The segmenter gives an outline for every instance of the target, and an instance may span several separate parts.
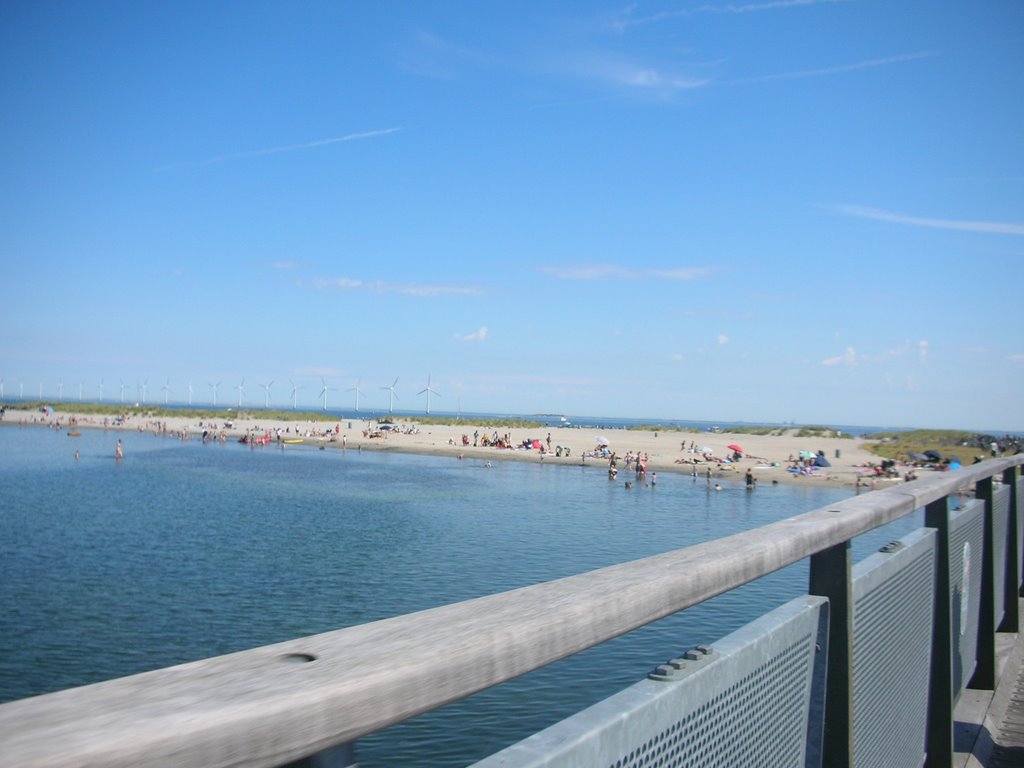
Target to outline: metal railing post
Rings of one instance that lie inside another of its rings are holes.
[[[950,523],[949,497],[929,503],[925,509],[925,526],[937,529],[937,540],[932,641],[932,649],[928,711],[926,768],[952,768],[954,756],[954,718],[955,696],[953,688],[953,646],[952,633],[950,555],[949,551]]]
[[[994,690],[996,681],[995,617],[994,594],[994,554],[993,505],[993,482],[991,477],[987,477],[975,483],[975,496],[984,502],[984,542],[982,558],[981,589],[975,671],[967,687],[975,689]]]
[[[853,764],[853,653],[852,649],[853,607],[851,584],[852,557],[851,544],[848,540],[810,556],[809,593],[829,598],[829,628],[824,729],[822,749],[822,764],[831,768],[851,768]]]
[[[1021,533],[1019,529],[1017,488],[1017,468],[1005,469],[1002,475],[1003,485],[1009,489],[1009,509],[1007,527],[1006,558],[1004,576],[1004,618],[998,629],[1000,632],[1017,633],[1019,629],[1019,621],[1018,598],[1020,583],[1019,545]]]

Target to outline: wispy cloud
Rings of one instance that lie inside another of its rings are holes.
[[[482,291],[477,288],[468,286],[417,284],[400,284],[381,282],[367,283],[369,289],[379,293],[397,293],[407,295],[424,297],[446,295],[453,295],[474,296],[481,295]]]
[[[858,205],[831,205],[826,207],[845,215],[913,226],[984,233],[1024,235],[1024,225],[1009,223],[925,218],[906,215]]]
[[[468,342],[481,342],[486,340],[488,336],[488,328],[485,326],[472,333],[466,334],[455,333],[454,336],[457,340]]]
[[[934,52],[915,52],[835,66],[735,79],[721,82],[722,85],[739,85],[793,79],[832,76],[862,70],[893,65],[938,55]]]
[[[474,296],[481,295],[482,291],[478,288],[470,286],[423,284],[409,284],[391,283],[383,281],[364,281],[345,277],[331,278],[321,278],[312,279],[311,284],[316,290],[332,289],[349,291],[354,290],[364,290],[380,294],[395,293],[405,295],[424,297],[447,295],[455,295]]]
[[[270,267],[275,270],[290,270],[297,269],[299,266],[298,262],[287,260],[278,260],[270,263]]]
[[[704,15],[738,15],[747,13],[789,9],[795,7],[837,3],[850,0],[767,0],[763,2],[735,3],[710,3],[692,8],[663,11],[645,16],[632,16],[635,6],[631,6],[626,12],[613,19],[608,26],[618,31],[623,31],[629,27],[677,19],[694,17]]]
[[[355,133],[298,144],[253,150],[221,155],[203,160],[170,164],[156,169],[160,171],[181,167],[200,167],[212,165],[227,161],[317,148],[334,144],[375,138],[399,132],[402,128],[395,127]]]
[[[730,338],[723,334],[717,336],[716,340],[719,345],[725,345],[730,342]]]
[[[1007,359],[1012,362],[1017,362],[1024,363],[1024,354],[1010,354]]]
[[[346,278],[315,278],[311,281],[314,288],[320,290],[330,288],[345,290],[359,288],[363,285],[362,281]]]
[[[825,366],[834,366],[839,365],[851,367],[855,366],[857,362],[855,350],[852,346],[848,346],[843,354],[823,360],[821,364]]]
[[[703,71],[708,65],[696,64],[670,65],[663,64],[655,65],[645,62],[639,62],[628,56],[613,52],[602,50],[562,54],[556,67],[558,71],[580,79],[596,83],[602,87],[628,94],[647,94],[666,97],[678,92],[704,87],[712,81],[706,76],[690,74],[684,70]]]
[[[685,267],[670,269],[633,269],[611,264],[592,264],[586,265],[544,266],[539,268],[541,272],[562,280],[585,281],[595,281],[613,279],[636,280],[658,278],[682,281],[691,281],[707,277],[716,272],[715,268],[705,267]]]

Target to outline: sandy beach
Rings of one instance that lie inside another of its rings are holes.
[[[334,422],[274,419],[202,420],[192,417],[149,418],[130,415],[117,424],[115,418],[61,411],[52,414],[8,408],[3,423],[69,429],[74,427],[174,434],[189,439],[201,439],[205,430],[207,437],[234,441],[246,435],[259,436],[272,445],[319,447],[335,449],[394,451],[446,456],[456,460],[498,461],[513,460],[577,465],[590,464],[608,469],[610,452],[617,454],[618,480],[634,479],[634,465],[626,469],[627,454],[646,456],[647,481],[653,473],[711,474],[712,482],[742,482],[749,468],[758,482],[832,484],[850,486],[873,483],[868,468],[881,460],[864,448],[868,441],[842,437],[797,437],[795,429],[776,435],[732,433],[571,428],[498,429],[468,422],[454,425],[420,425],[413,419],[396,421],[395,429],[381,430],[377,421],[349,420]],[[798,474],[790,470],[802,451],[822,452],[832,466]],[[730,444],[743,448],[742,459],[731,461]],[[510,448],[485,445],[497,436],[502,443],[507,435]],[[874,486],[883,487],[901,480],[876,478]],[[541,446],[523,449],[524,443]]]

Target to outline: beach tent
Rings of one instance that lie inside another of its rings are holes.
[[[816,466],[826,468],[831,466],[830,462],[822,455],[817,455],[815,462]]]
[[[908,452],[908,457],[915,461],[929,461],[928,457],[923,454],[915,452]]]
[[[936,462],[941,460],[942,458],[941,454],[937,451],[933,450],[928,450],[923,453],[927,460]]]

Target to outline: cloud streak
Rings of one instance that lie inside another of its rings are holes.
[[[721,85],[738,85],[769,82],[783,80],[831,76],[835,75],[907,62],[935,56],[936,52],[917,52],[863,61],[845,65],[751,77],[723,81]]]
[[[222,155],[198,161],[166,165],[156,169],[161,171],[180,167],[204,167],[232,160],[243,159],[317,148],[334,144],[375,138],[399,132],[402,128],[395,127],[348,134],[342,136],[317,140],[299,144],[253,150]]]
[[[665,11],[642,17],[620,17],[612,21],[609,26],[618,31],[623,31],[629,27],[683,18],[690,18],[702,15],[739,15],[748,13],[788,9],[798,7],[845,2],[849,0],[767,0],[763,2],[733,3],[709,3],[694,8]]]
[[[454,338],[466,342],[482,342],[486,340],[488,336],[488,328],[484,326],[477,331],[467,334],[454,333]]]
[[[1024,235],[1024,225],[1009,223],[961,220],[937,219],[911,216],[858,205],[833,205],[826,207],[844,215],[919,227],[998,234]]]
[[[843,354],[838,356],[833,357],[822,360],[821,364],[825,366],[835,366],[839,365],[851,367],[856,366],[857,363],[855,350],[852,346],[848,346]]]
[[[413,284],[391,283],[383,281],[364,281],[345,277],[327,278],[321,278],[312,279],[311,284],[314,289],[321,290],[331,289],[344,291],[355,290],[363,290],[380,294],[397,294],[421,297],[429,297],[447,295],[478,296],[483,292],[478,288],[468,286],[425,284]]]
[[[658,278],[682,281],[690,281],[705,278],[713,274],[716,270],[710,267],[686,267],[670,269],[632,269],[612,264],[591,264],[585,265],[550,266],[539,267],[540,271],[558,279],[576,281],[597,281],[613,279],[636,280]]]

